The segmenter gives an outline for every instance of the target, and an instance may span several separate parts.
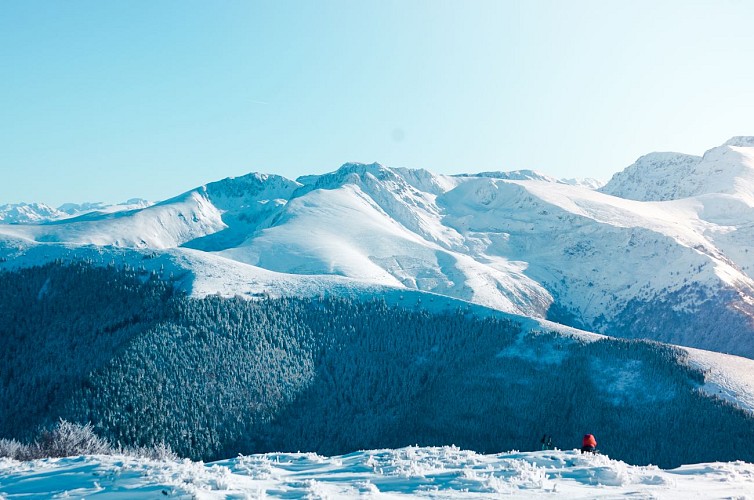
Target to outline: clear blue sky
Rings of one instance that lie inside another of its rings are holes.
[[[593,177],[606,179],[649,151],[670,150],[699,154],[735,135],[754,135],[754,2],[745,0],[683,1],[366,1],[200,1],[183,0],[73,1],[7,0],[0,2],[0,202],[42,201],[55,206],[68,201],[119,201],[138,196],[158,201],[213,180],[255,171],[277,173],[289,177],[330,171],[347,161],[377,162],[444,173],[531,168],[559,177]]]

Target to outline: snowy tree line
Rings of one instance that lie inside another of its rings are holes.
[[[115,446],[95,433],[91,424],[75,424],[62,419],[49,429],[42,429],[39,434],[32,442],[24,443],[14,439],[0,438],[0,457],[10,458],[24,461],[45,458],[51,458],[86,455],[119,454],[158,460],[178,459],[177,455],[173,453],[169,445],[158,443],[149,447],[125,447],[121,445]]]
[[[131,270],[58,263],[0,274],[0,436],[27,441],[62,418],[82,424],[91,422],[97,435],[122,446],[150,446],[165,442],[181,455],[208,460],[244,453],[275,451],[315,451],[329,455],[367,448],[454,444],[484,452],[537,449],[542,433],[551,434],[556,447],[577,448],[582,433],[595,433],[602,452],[632,463],[668,466],[699,461],[753,459],[754,419],[748,414],[698,391],[704,375],[685,363],[683,351],[653,342],[610,339],[588,342],[551,333],[522,333],[518,324],[505,318],[478,318],[461,310],[439,314],[390,306],[378,298],[363,301],[335,298],[250,300],[212,296],[202,299],[188,298],[155,276]]]

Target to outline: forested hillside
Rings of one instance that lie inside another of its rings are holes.
[[[605,454],[633,463],[653,463],[665,466],[717,460],[753,459],[754,420],[750,414],[698,391],[705,375],[687,365],[685,351],[652,342],[606,339],[595,341],[553,333],[523,333],[518,324],[506,318],[477,318],[460,309],[442,314],[392,307],[377,298],[363,301],[332,298],[247,300],[216,297],[190,298],[174,291],[171,284],[145,272],[59,263],[0,274],[0,437],[26,438],[60,418],[93,425],[99,434],[127,446],[164,441],[182,455],[208,460],[254,452],[299,450],[333,454],[368,448],[454,444],[484,452],[535,449],[542,433],[553,434],[556,447],[578,447],[582,433],[595,433]]]

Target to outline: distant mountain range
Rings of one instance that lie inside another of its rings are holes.
[[[43,203],[24,203],[0,205],[0,223],[11,224],[30,224],[47,222],[69,218],[93,212],[108,213],[145,208],[153,204],[146,200],[135,198],[119,204],[111,205],[100,202],[78,204],[74,203],[66,203],[55,209]]]
[[[531,171],[450,175],[372,164],[349,163],[328,174],[305,176],[295,180],[259,173],[214,182],[153,205],[137,200],[121,207],[63,205],[57,210],[37,204],[1,208],[0,257],[5,267],[27,266],[59,258],[169,268],[192,294],[273,295],[360,294],[378,289],[414,290],[456,298],[514,314],[550,320],[596,332],[625,337],[640,337],[754,357],[754,249],[749,250],[754,237],[754,137],[736,137],[699,157],[674,153],[653,153],[642,157],[601,187],[593,181],[562,181]]]

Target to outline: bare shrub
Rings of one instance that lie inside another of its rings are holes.
[[[140,447],[129,447],[119,448],[116,453],[122,453],[122,454],[139,458],[144,458],[154,460],[178,460],[179,456],[173,451],[170,445],[162,442],[150,446]]]
[[[32,451],[30,446],[22,443],[14,439],[0,439],[0,457],[18,460],[28,460],[32,458]]]
[[[0,439],[0,458],[9,458],[22,461],[46,458],[54,458],[83,455],[106,454],[121,454],[139,458],[167,461],[181,458],[173,451],[170,445],[162,442],[149,446],[124,447],[119,445],[115,448],[106,440],[97,436],[94,432],[91,424],[82,425],[61,419],[53,428],[43,431],[34,443],[26,444],[13,439]]]
[[[33,446],[35,458],[48,457],[61,457],[96,454],[106,454],[110,452],[111,446],[106,440],[99,437],[94,433],[91,424],[81,425],[61,419],[56,426],[49,430],[44,431]]]

